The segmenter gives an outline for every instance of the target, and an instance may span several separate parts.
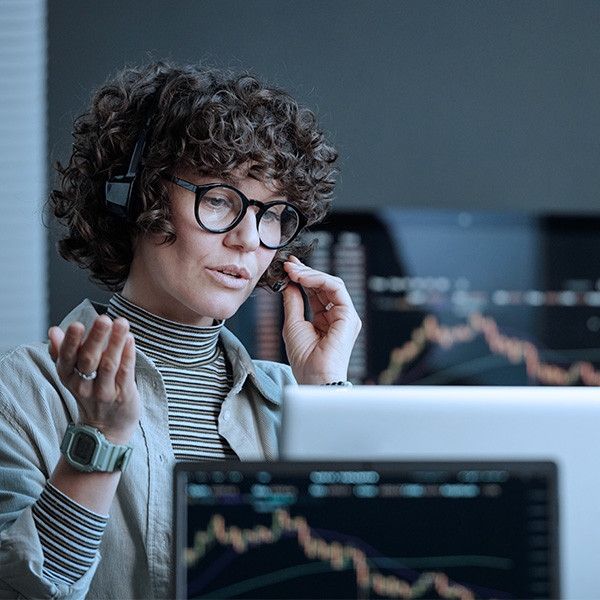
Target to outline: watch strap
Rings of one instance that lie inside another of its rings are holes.
[[[105,440],[97,461],[95,466],[95,470],[100,471],[112,472],[117,470],[124,471],[129,463],[133,448],[132,444],[125,446],[115,445]]]
[[[330,386],[345,387],[349,388],[354,386],[353,385],[350,381],[345,380],[347,381],[338,381],[322,384],[322,386]]]

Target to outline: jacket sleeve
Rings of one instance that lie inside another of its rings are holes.
[[[59,392],[59,383],[51,377],[53,364],[49,364],[45,348],[17,349],[0,359],[0,598],[29,598],[74,599],[85,598],[99,560],[98,556],[91,567],[73,586],[52,582],[43,577],[43,552],[32,513],[32,505],[37,501],[59,457],[60,438],[73,408],[68,406]]]

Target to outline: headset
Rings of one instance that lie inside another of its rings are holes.
[[[155,92],[147,117],[146,122],[137,140],[133,150],[128,169],[125,175],[116,176],[106,181],[105,188],[105,204],[108,211],[117,218],[133,222],[137,217],[139,206],[135,196],[136,181],[139,174],[139,167],[146,145],[152,122],[157,111],[162,92],[167,84],[177,76],[171,73]]]

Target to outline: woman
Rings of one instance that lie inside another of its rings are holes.
[[[67,166],[59,166],[61,187],[51,193],[50,206],[66,231],[58,246],[62,256],[90,270],[91,277],[116,293],[106,307],[85,301],[49,332],[49,342],[17,347],[0,360],[0,597],[105,598],[162,598],[170,596],[171,477],[173,461],[193,459],[276,459],[281,389],[289,384],[345,384],[349,355],[361,325],[342,281],[301,264],[310,247],[301,236],[303,228],[323,218],[333,193],[336,153],[317,126],[314,115],[283,92],[267,87],[254,77],[159,63],[125,70],[98,91],[88,112],[75,122],[73,153]],[[239,341],[223,327],[257,285],[278,288],[287,277],[292,283],[283,289],[285,320],[283,334],[290,366],[251,359]],[[307,322],[300,287],[306,293],[313,318]]]

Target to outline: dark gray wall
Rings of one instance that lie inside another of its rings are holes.
[[[250,68],[287,89],[315,109],[340,150],[342,171],[336,207],[350,209],[388,205],[412,207],[570,212],[597,212],[600,181],[600,1],[467,1],[311,0],[294,2],[278,0],[104,0],[92,3],[75,0],[49,0],[49,136],[51,159],[64,158],[69,149],[72,118],[84,107],[91,89],[124,65],[153,56],[195,61],[205,58],[220,65]],[[53,257],[50,267],[50,319],[53,323],[84,296],[103,297],[74,268]]]

